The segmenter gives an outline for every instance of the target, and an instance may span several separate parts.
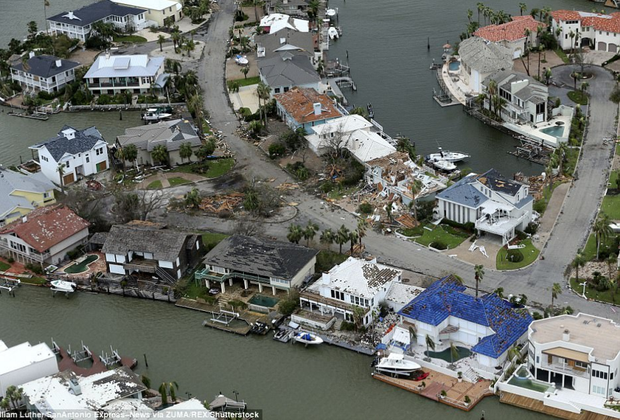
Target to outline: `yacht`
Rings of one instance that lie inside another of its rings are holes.
[[[456,152],[445,151],[439,146],[439,152],[428,155],[426,159],[430,161],[437,160],[444,160],[450,162],[457,162],[461,161],[470,157],[470,155],[464,153]]]
[[[53,280],[55,281],[51,281],[51,289],[54,294],[57,292],[65,293],[67,295],[76,291],[77,287],[76,283],[68,281],[60,280]]]
[[[323,343],[323,340],[321,338],[314,334],[307,332],[299,331],[301,332],[296,332],[293,338],[296,342],[302,343],[307,345],[309,344],[314,345]]]
[[[422,368],[420,365],[412,361],[404,359],[404,354],[392,353],[386,357],[381,358],[376,366],[376,370],[386,373],[398,374],[405,375],[409,375],[413,372]]]

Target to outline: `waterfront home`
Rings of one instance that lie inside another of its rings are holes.
[[[448,276],[435,282],[399,311],[402,324],[397,329],[405,330],[406,334],[396,331],[395,335],[406,341],[409,334],[408,325],[415,325],[416,341],[419,346],[425,346],[428,337],[435,343],[438,352],[446,349],[453,343],[457,346],[464,346],[473,352],[478,369],[489,372],[495,372],[495,367],[503,364],[511,347],[526,342],[528,327],[533,320],[527,310],[514,308],[512,304],[493,293],[477,298],[465,293],[467,288],[453,276]],[[410,343],[402,343],[406,346]]]
[[[105,94],[112,95],[129,91],[136,94],[151,92],[151,88],[163,89],[168,79],[168,74],[164,72],[164,57],[150,57],[145,54],[116,56],[104,53],[97,58],[84,77],[88,88],[94,95]]]
[[[504,246],[516,236],[516,230],[523,231],[533,219],[533,198],[529,193],[529,186],[504,177],[493,168],[482,174],[470,174],[444,190],[437,194],[437,206],[434,213],[437,218],[444,218],[462,224],[473,223],[476,231],[499,236]]]
[[[182,5],[180,2],[171,0],[110,0],[117,4],[134,8],[145,10],[145,26],[149,27],[151,26],[162,27],[166,26],[166,22],[168,21],[173,24],[181,20],[183,16],[182,9]]]
[[[464,40],[459,44],[458,54],[461,62],[458,73],[460,78],[463,82],[457,83],[458,87],[466,94],[476,94],[483,93],[484,89],[482,83],[488,76],[501,70],[511,70],[513,66],[513,52],[508,48],[502,45],[495,43],[491,43],[479,37],[474,36]]]
[[[20,219],[8,224],[0,229],[0,252],[18,261],[42,265],[49,264],[56,265],[65,259],[68,252],[87,242],[89,233],[89,222],[79,216],[67,207],[58,205],[38,208]]]
[[[235,279],[242,280],[245,290],[252,284],[257,285],[261,293],[264,287],[270,288],[274,296],[277,290],[289,291],[292,287],[298,287],[313,275],[315,269],[317,250],[292,243],[268,240],[253,236],[234,235],[223,240],[206,255],[203,260],[205,268],[194,275],[197,280],[203,280],[207,288],[219,284],[223,293],[226,289],[226,281],[231,287]]]
[[[378,158],[365,162],[366,170],[364,177],[366,183],[376,189],[380,196],[386,198],[390,197],[394,200],[399,197],[401,201],[406,207],[414,200],[446,188],[447,179],[443,179],[436,177],[430,175],[427,170],[419,166],[411,160],[408,154],[404,152],[395,152],[386,156]],[[420,181],[421,185],[414,198],[412,191],[412,187],[416,181]]]
[[[4,397],[7,388],[11,386],[19,387],[23,384],[45,376],[52,375],[58,372],[58,366],[56,356],[51,350],[48,345],[44,343],[40,343],[33,346],[28,342],[23,343],[9,348],[1,339],[0,342],[0,398]]]
[[[272,13],[261,18],[259,25],[265,33],[273,34],[285,29],[291,29],[300,32],[309,32],[309,21],[307,20],[294,18],[288,15],[280,13]]]
[[[153,160],[152,156],[152,152],[155,147],[159,145],[164,145],[168,152],[168,163],[172,166],[176,166],[187,160],[180,158],[180,148],[182,144],[189,143],[194,152],[201,147],[202,142],[195,128],[188,120],[176,119],[177,120],[163,121],[158,123],[139,126],[125,129],[125,134],[121,135],[116,138],[116,144],[121,148],[131,144],[135,145],[138,151],[136,163],[142,165],[146,164],[155,165],[159,163]],[[187,159],[191,161],[191,156]]]
[[[0,164],[0,226],[3,226],[29,213],[38,207],[54,204],[56,201],[54,194],[55,187],[41,172],[24,174],[3,168]]]
[[[311,88],[296,87],[291,90],[278,94],[274,95],[277,113],[282,119],[293,131],[302,128],[308,132],[314,127],[343,116],[336,106],[333,99],[326,95],[318,93],[315,89]]]
[[[489,86],[492,82],[496,83],[499,96],[505,100],[505,104],[501,111],[501,116],[504,121],[516,124],[527,123],[533,125],[547,121],[547,103],[549,96],[548,87],[529,76],[525,74],[512,71],[499,71],[488,76],[483,82],[484,91],[488,91]],[[483,106],[489,108],[489,100],[487,97]]]
[[[125,225],[114,225],[106,236],[102,251],[105,255],[108,273],[124,275],[146,273],[149,278],[154,275],[161,279],[172,283],[179,279],[189,270],[198,264],[203,247],[201,235],[169,230],[153,224],[135,222]]]
[[[109,165],[107,143],[95,126],[81,130],[65,125],[56,137],[47,140],[43,142],[29,147],[29,149],[38,151],[38,162],[41,168],[41,172],[50,180],[60,186],[71,184],[83,177],[92,175],[108,169]]]
[[[369,261],[362,259],[350,257],[345,261],[335,266],[300,294],[300,307],[311,312],[318,311],[321,315],[336,316],[349,322],[357,322],[365,328],[373,322],[378,312],[380,303],[384,302],[392,285],[402,281],[402,270],[377,263],[376,258]],[[320,328],[327,329],[327,325],[323,325],[314,321],[298,316],[295,322],[310,323]],[[355,310],[361,307],[361,312]]]
[[[598,51],[617,53],[620,42],[620,12],[615,12],[608,15],[606,14],[576,11],[566,10],[558,10],[551,12],[552,22],[551,27],[561,48],[565,50],[572,50],[581,46],[586,46],[593,50]]]
[[[130,7],[119,5],[109,0],[100,0],[77,10],[64,12],[58,14],[51,17],[47,18],[50,33],[59,35],[64,34],[71,38],[77,39],[84,42],[89,38],[94,24],[97,22],[112,23],[118,29],[122,31],[131,30],[142,30],[146,25],[146,9]]]
[[[259,73],[260,79],[271,88],[271,96],[286,93],[294,87],[308,88],[320,91],[322,90],[321,78],[315,69],[310,56],[304,52],[288,51],[279,51],[270,58],[266,58],[258,60]]]
[[[269,59],[275,56],[279,56],[279,53],[288,51],[294,54],[303,55],[310,57],[321,56],[318,52],[315,53],[316,48],[315,35],[308,33],[295,31],[291,29],[285,29],[275,34],[269,34],[257,35],[253,38],[257,49],[257,59]]]
[[[537,47],[539,44],[538,32],[546,29],[547,25],[544,23],[536,20],[530,15],[524,16],[513,16],[512,21],[497,25],[494,24],[482,27],[476,30],[473,35],[481,38],[491,43],[497,43],[511,50],[513,59],[521,57],[526,49],[532,47]]]
[[[307,15],[309,1],[305,0],[268,0],[265,4],[265,9],[267,14],[270,15],[277,13],[285,14],[287,15],[304,19],[308,18],[308,13]]]
[[[123,418],[130,416],[149,418],[153,416],[153,410],[142,400],[142,393],[148,389],[141,381],[139,376],[126,367],[122,367],[85,377],[81,377],[69,370],[28,382],[22,386],[27,411],[41,416],[45,418],[91,418],[104,417],[112,419]]]
[[[20,85],[25,93],[36,93],[41,92],[52,93],[57,92],[65,86],[75,80],[75,69],[81,65],[77,62],[63,59],[49,55],[35,55],[32,51],[25,64],[21,61],[14,62],[11,66],[11,79]]]

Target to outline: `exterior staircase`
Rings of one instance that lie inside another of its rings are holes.
[[[176,282],[176,279],[170,275],[170,274],[160,267],[158,267],[155,272],[155,275],[159,277],[162,280],[168,283],[173,284]]]
[[[463,373],[464,378],[473,383],[476,383],[479,377],[479,375],[470,367],[464,372]]]

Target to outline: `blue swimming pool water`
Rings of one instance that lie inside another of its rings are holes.
[[[554,127],[550,127],[539,130],[544,133],[552,136],[558,138],[563,136],[564,130],[564,126],[552,126]]]
[[[460,62],[458,61],[454,61],[449,63],[449,70],[452,71],[456,71],[458,70],[460,66]]]

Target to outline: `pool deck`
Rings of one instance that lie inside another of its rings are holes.
[[[424,367],[422,370],[431,374],[422,381],[414,381],[409,379],[397,378],[377,373],[372,374],[373,378],[432,400],[465,411],[470,411],[483,399],[494,394],[489,388],[491,382],[487,380],[483,380],[473,383],[464,380],[460,382],[455,378]],[[465,396],[469,396],[471,402],[468,404],[464,403]],[[421,382],[426,382],[426,387],[421,389]],[[446,397],[441,396],[442,391],[446,391]]]
[[[103,255],[101,252],[90,252],[77,260],[72,261],[59,269],[53,274],[61,274],[65,276],[76,278],[80,278],[87,277],[91,274],[99,272],[106,272],[107,270],[104,253]],[[91,255],[96,255],[100,258],[90,263],[89,263],[86,270],[78,273],[69,273],[65,272],[66,269],[76,264],[77,261],[81,261]]]

